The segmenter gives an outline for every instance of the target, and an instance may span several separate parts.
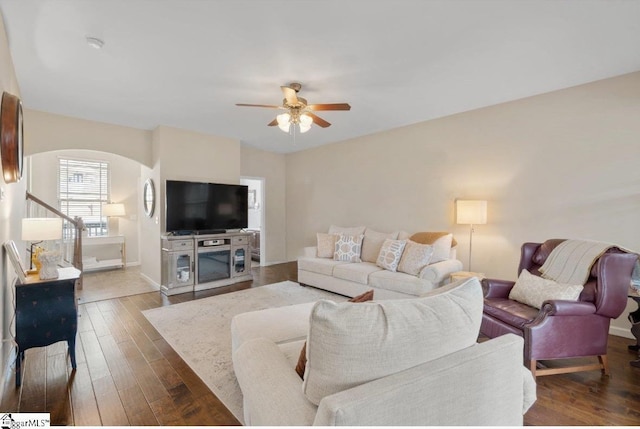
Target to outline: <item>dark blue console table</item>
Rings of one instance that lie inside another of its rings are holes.
[[[76,370],[75,343],[77,328],[77,305],[75,293],[75,283],[82,272],[72,267],[59,268],[59,279],[40,280],[38,274],[28,275],[25,283],[16,283],[16,339],[17,347],[16,370],[16,387],[21,385],[21,368],[25,350],[35,347],[44,347],[62,340],[67,342],[72,368]]]

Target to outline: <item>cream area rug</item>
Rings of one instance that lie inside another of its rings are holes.
[[[315,301],[321,299],[332,299],[341,301],[347,298],[321,290],[309,287],[303,287],[291,281],[278,283],[206,298],[143,311],[144,315],[161,335],[234,415],[242,423],[242,395],[232,368],[230,323],[233,316],[245,312]]]

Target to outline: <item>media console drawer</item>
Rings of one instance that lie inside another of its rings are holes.
[[[249,236],[245,235],[243,236],[233,236],[232,240],[232,244],[244,245],[249,243]]]

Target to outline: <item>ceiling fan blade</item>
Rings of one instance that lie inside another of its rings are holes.
[[[274,126],[278,125],[277,119],[272,120],[270,123],[266,124],[269,126]]]
[[[299,102],[295,90],[289,87],[285,86],[281,86],[281,87],[283,94],[289,105],[297,105]]]
[[[349,111],[352,107],[347,103],[331,103],[327,104],[312,104],[307,106],[308,109],[316,111],[338,110],[341,111]]]
[[[325,120],[314,114],[309,112],[308,112],[304,114],[306,114],[312,117],[313,119],[314,124],[315,124],[323,128],[329,127],[331,124]]]
[[[255,107],[274,108],[279,108],[282,106],[272,105],[254,104],[237,103],[236,106]]]

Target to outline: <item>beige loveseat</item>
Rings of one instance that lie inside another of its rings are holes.
[[[456,259],[455,241],[451,234],[444,233],[442,237],[434,240],[436,248],[433,255],[436,259],[425,266],[416,274],[409,274],[405,272],[388,270],[377,265],[376,260],[385,239],[409,240],[420,235],[401,232],[385,234],[363,227],[346,228],[331,226],[327,234],[363,234],[361,262],[348,262],[336,260],[327,255],[323,257],[318,254],[318,246],[304,248],[302,256],[298,258],[298,283],[311,286],[352,297],[373,289],[377,299],[391,299],[415,297],[442,285],[448,281],[452,273],[463,270],[462,262]],[[437,237],[439,233],[420,233]]]
[[[471,278],[447,285],[418,298],[355,303],[321,300],[317,302],[263,310],[236,315],[232,321],[233,367],[242,391],[245,424],[270,426],[285,425],[307,426],[312,425],[386,425],[453,426],[474,425],[523,425],[523,415],[535,400],[535,383],[529,371],[522,365],[523,339],[510,334],[481,343],[476,343],[481,321],[483,300],[481,287],[477,279]],[[294,369],[305,339],[307,363],[303,381]]]

